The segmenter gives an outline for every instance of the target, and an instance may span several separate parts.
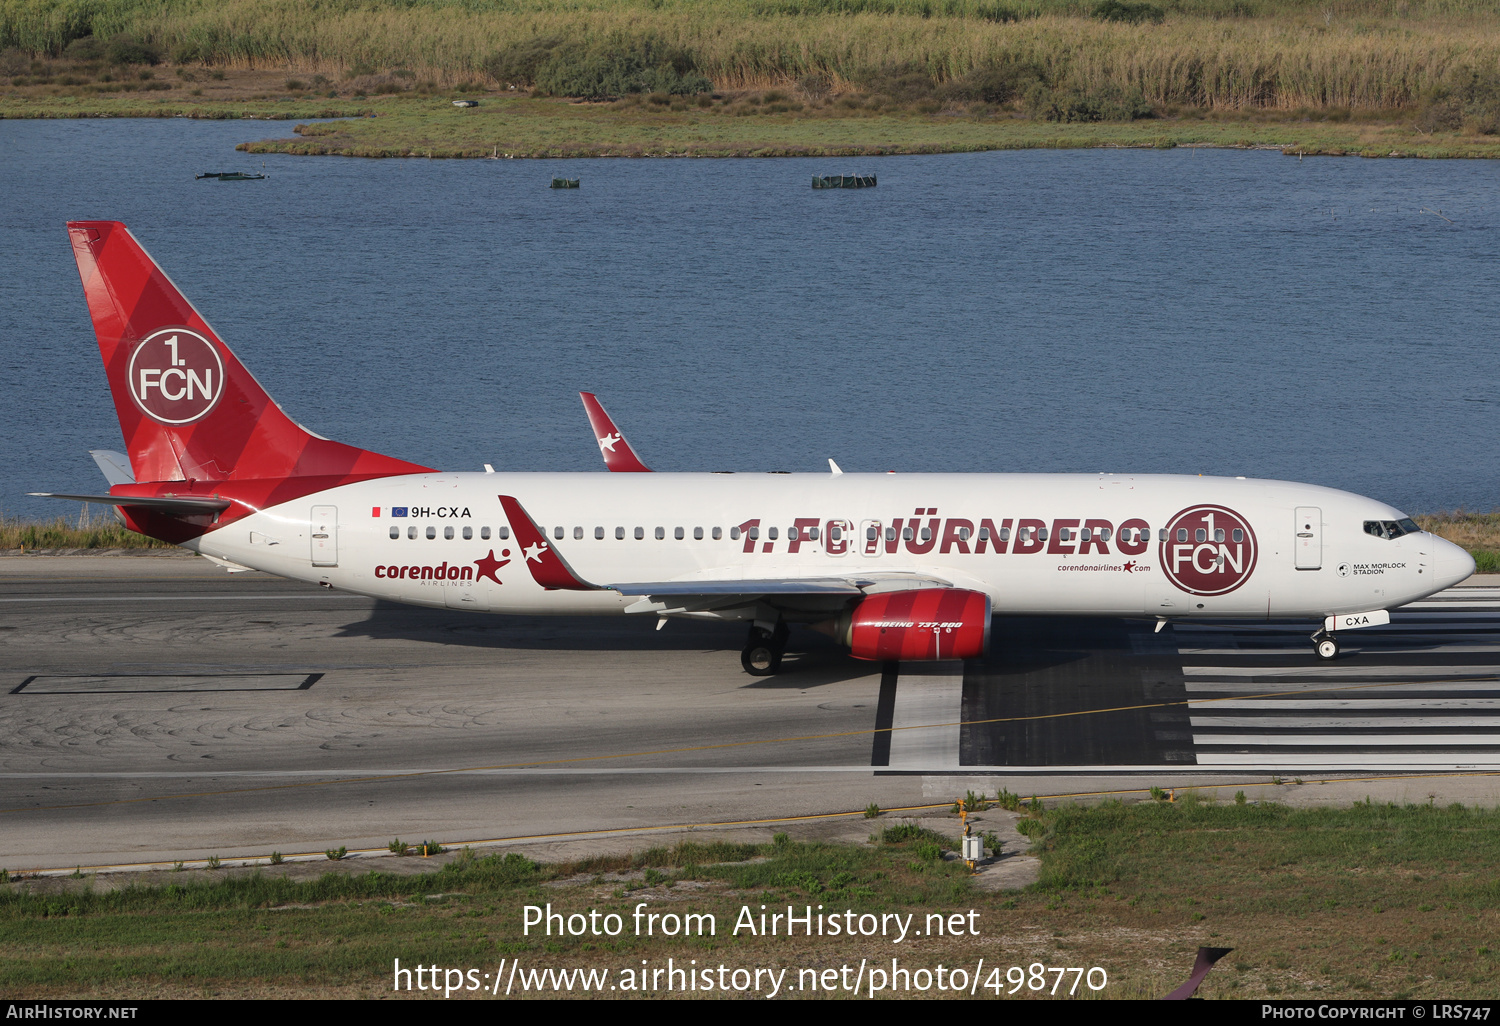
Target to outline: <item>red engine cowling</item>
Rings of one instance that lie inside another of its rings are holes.
[[[977,658],[987,653],[991,618],[991,604],[988,596],[975,591],[946,588],[926,588],[877,594],[863,600],[849,615],[849,628],[845,639],[854,657],[869,660],[900,660],[904,661]]]

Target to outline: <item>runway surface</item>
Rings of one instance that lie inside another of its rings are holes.
[[[389,839],[475,841],[732,821],[923,804],[972,784],[1035,793],[1265,779],[1270,774],[1500,768],[1500,587],[1463,587],[1395,615],[1391,627],[1347,634],[1341,659],[1325,665],[1312,658],[1308,625],[1180,625],[1157,634],[1149,621],[1005,619],[994,622],[992,656],[980,662],[882,667],[853,660],[822,636],[797,631],[781,676],[756,680],[739,669],[740,628],[639,620],[494,617],[386,604],[255,574],[228,575],[201,560],[176,557],[4,557],[0,570],[0,866],[16,869],[383,846]],[[1494,777],[1469,787],[1482,800]],[[1432,790],[1427,780],[1392,794]]]

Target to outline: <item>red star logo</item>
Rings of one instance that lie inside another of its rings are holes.
[[[498,585],[503,584],[496,575],[496,571],[510,563],[509,559],[496,560],[493,550],[492,548],[487,556],[475,561],[477,569],[477,579],[488,578]],[[509,556],[509,550],[503,550],[502,555]]]
[[[1122,569],[1126,572],[1132,573],[1136,565],[1136,561],[1132,560],[1123,565]]]

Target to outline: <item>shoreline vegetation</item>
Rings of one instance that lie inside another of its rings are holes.
[[[0,516],[0,552],[86,554],[90,552],[155,549],[172,550],[177,547],[130,531],[110,515],[91,515],[86,504],[76,519],[58,517],[48,522]],[[1463,547],[1475,558],[1477,573],[1500,573],[1500,510],[1488,513],[1472,513],[1460,511],[1418,515],[1414,518],[1422,528]]]
[[[330,0],[311,7],[288,0],[244,0],[229,7],[196,0],[0,0],[0,117],[351,118],[338,124],[298,125],[295,138],[247,142],[247,151],[360,156],[851,156],[1043,147],[1252,146],[1299,154],[1440,157],[1500,157],[1500,12],[1490,0],[543,0]],[[478,108],[455,109],[454,100],[479,100]]]
[[[972,795],[986,825],[1006,832],[985,837],[988,848],[1040,858],[1039,880],[1022,890],[985,891],[954,856],[959,818],[878,813],[867,841],[808,841],[780,833],[764,844],[705,837],[668,846],[542,864],[519,852],[450,851],[431,861],[381,859],[377,869],[334,848],[320,873],[315,862],[235,870],[215,855],[208,868],[97,876],[79,869],[70,879],[0,871],[0,983],[14,999],[91,996],[367,997],[393,994],[392,961],[491,967],[513,957],[531,972],[678,964],[790,967],[788,990],[809,986],[801,967],[888,965],[893,956],[910,970],[986,962],[976,989],[1026,996],[1005,966],[1107,966],[1105,997],[1159,998],[1183,981],[1201,944],[1234,949],[1198,990],[1203,998],[1451,998],[1456,993],[1492,994],[1500,978],[1494,939],[1500,895],[1490,868],[1500,856],[1500,816],[1491,808],[1428,804],[1293,807],[1220,789],[1125,803],[1116,798],[1092,806],[1015,801],[1020,814],[985,810],[988,802]],[[756,906],[912,916],[921,936],[811,936],[781,928],[772,936],[741,927],[743,909]],[[623,927],[612,934],[561,935],[523,927],[523,908],[545,904],[563,914],[619,915]],[[638,909],[700,916],[693,933],[636,935],[631,915]],[[928,931],[927,915],[974,910],[974,931]],[[393,839],[389,849],[415,855],[414,846]]]

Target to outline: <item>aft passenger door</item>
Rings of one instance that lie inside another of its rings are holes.
[[[1299,570],[1317,570],[1321,568],[1322,558],[1321,527],[1321,509],[1313,507],[1297,507],[1294,542],[1295,548],[1295,567]]]
[[[312,564],[316,567],[336,567],[339,563],[339,508],[334,505],[313,505],[312,510]]]
[[[337,567],[338,563],[338,535],[337,512],[335,506],[314,506],[311,515],[311,558],[313,566]]]

